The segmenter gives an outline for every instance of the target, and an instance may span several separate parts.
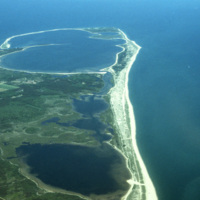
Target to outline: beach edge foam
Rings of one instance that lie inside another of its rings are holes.
[[[158,200],[155,189],[139,151],[136,140],[136,125],[134,113],[134,109],[130,101],[129,96],[128,83],[130,70],[141,48],[140,46],[133,41],[129,39],[123,31],[119,29],[122,37],[126,42],[124,45],[120,45],[123,50],[117,54],[115,64],[108,68],[106,70],[112,73],[114,80],[114,86],[109,92],[111,108],[114,116],[115,126],[118,131],[118,135],[120,142],[120,150],[118,149],[125,157],[127,162],[127,166],[131,173],[132,177],[131,179],[127,181],[130,185],[130,188],[126,195],[121,199],[125,200],[129,200],[133,199],[142,200]],[[126,64],[122,63],[119,63],[119,55],[126,51]],[[121,71],[116,73],[115,66],[120,64],[121,65],[125,65]]]

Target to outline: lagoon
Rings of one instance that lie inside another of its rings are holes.
[[[123,40],[115,39],[101,39],[91,38],[94,34],[81,30],[65,30],[59,29],[55,31],[49,30],[42,32],[36,32],[18,35],[14,36],[9,39],[7,45],[2,45],[3,47],[6,46],[10,48],[23,48],[23,50],[10,54],[1,57],[0,61],[0,65],[5,68],[23,71],[38,72],[64,73],[69,72],[79,72],[98,71],[103,68],[107,67],[115,63],[116,54],[122,49],[116,45],[123,43]]]

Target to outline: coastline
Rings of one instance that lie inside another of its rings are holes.
[[[41,31],[37,31],[26,33],[16,35],[9,37],[1,44],[0,45],[0,50],[4,50],[9,49],[11,48],[11,44],[9,42],[13,39],[19,37],[27,36],[28,35],[41,34],[49,32],[66,31],[79,31],[86,32],[92,35],[88,36],[88,38],[92,38],[91,39],[97,35],[102,35],[100,34],[102,33],[98,32],[99,28],[91,28],[93,29],[87,28],[58,28],[56,29],[50,29]],[[74,72],[59,72],[41,71],[34,71],[24,70],[9,68],[5,67],[0,65],[0,68],[12,71],[16,71],[28,73],[43,74],[63,75],[67,75],[82,74],[104,74],[107,72],[103,69],[101,69],[93,71],[86,70],[84,71],[78,71],[78,70]],[[17,53],[20,51],[24,51],[30,48],[34,48],[44,46],[51,46],[64,45],[62,44],[46,44],[44,45],[36,45],[24,47],[20,50],[9,53],[4,55],[0,55],[0,61],[1,61],[1,57]],[[123,39],[119,37],[115,38],[113,39]],[[114,29],[116,33],[119,29]],[[114,45],[117,47],[121,47],[120,45]],[[120,51],[116,53],[118,54],[122,52]],[[92,31],[92,29],[96,30],[97,31]],[[115,63],[110,66],[117,64]],[[95,38],[98,39],[102,39],[100,38]],[[106,31],[106,30],[107,29],[103,30]],[[103,37],[102,40],[104,40]],[[124,50],[122,46],[123,51]],[[106,66],[105,70],[107,68]]]
[[[146,167],[143,162],[136,143],[136,127],[134,114],[134,110],[129,98],[128,82],[128,78],[130,70],[138,54],[141,47],[133,41],[129,40],[123,31],[119,30],[121,33],[123,38],[126,42],[127,54],[126,65],[117,76],[113,68],[114,65],[106,69],[113,74],[114,81],[115,83],[113,89],[112,87],[109,93],[111,107],[114,117],[115,125],[118,131],[118,135],[120,138],[120,150],[122,154],[126,156],[128,167],[132,175],[132,179],[128,181],[130,188],[126,195],[122,198],[125,200],[137,199],[146,200],[158,200],[156,192],[152,182],[148,174]],[[118,58],[119,54],[126,50],[122,46],[123,51],[118,54],[116,58],[116,63],[118,63]]]
[[[119,29],[116,29],[119,31],[119,35],[121,35],[121,39],[125,40],[126,44],[118,45],[117,46],[122,48],[122,50],[116,54],[116,58],[115,63],[108,67],[100,70],[99,72],[77,72],[71,73],[39,72],[21,71],[21,72],[46,74],[61,75],[84,74],[104,74],[110,72],[113,76],[114,81],[114,85],[109,92],[111,109],[113,113],[116,129],[118,130],[117,134],[120,139],[120,147],[111,144],[113,148],[119,152],[125,158],[127,167],[131,174],[132,178],[126,181],[130,184],[130,188],[126,194],[121,198],[124,200],[130,200],[134,199],[141,200],[157,200],[156,192],[139,152],[136,141],[136,127],[135,123],[134,110],[129,98],[128,82],[129,74],[131,68],[138,54],[141,47],[134,42],[129,39],[124,32]],[[9,42],[12,38],[26,35],[43,33],[46,32],[64,30],[72,30],[89,31],[83,28],[65,28],[61,29],[55,29],[43,31],[34,32],[25,34],[18,35],[8,38],[0,47],[1,48],[5,46],[9,48]],[[119,64],[119,55],[125,52],[125,62],[120,63],[124,68],[117,74],[114,67]],[[55,190],[51,188],[51,192],[62,192],[58,189]],[[19,71],[21,70],[8,69],[1,67],[4,69],[14,71]],[[35,182],[33,178],[29,178]],[[80,193],[77,196],[81,197]],[[43,186],[40,188],[44,188],[44,184]],[[71,192],[66,192],[69,194]]]
[[[43,193],[58,193],[70,195],[75,196],[81,197],[79,198],[86,200],[91,200],[90,198],[83,195],[79,193],[69,191],[59,188],[54,187],[50,185],[48,185],[44,183],[36,177],[33,175],[32,175],[29,173],[30,167],[23,163],[21,163],[21,167],[19,169],[19,173],[21,174],[28,179],[34,182],[38,188],[39,188],[45,192]]]
[[[67,73],[63,72],[57,72],[59,73],[53,72],[36,72],[23,70],[19,70],[7,68],[0,66],[0,69],[8,70],[9,71],[14,71],[12,72],[16,71],[24,73],[38,74],[42,74],[55,75],[62,75],[60,76],[65,75],[71,75],[86,74],[102,74],[102,75],[106,73],[105,71],[93,72],[88,72],[90,71],[86,72],[88,71],[82,72],[65,72]]]

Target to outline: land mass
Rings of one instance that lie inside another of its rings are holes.
[[[63,199],[94,199],[155,200],[157,199],[155,190],[138,150],[135,137],[136,131],[133,110],[128,94],[128,76],[132,65],[135,60],[140,48],[136,43],[128,39],[126,35],[120,30],[115,28],[88,28],[80,30],[89,32],[93,34],[90,38],[105,39],[123,39],[126,43],[118,45],[123,50],[116,55],[116,61],[112,66],[102,69],[102,73],[51,74],[45,73],[32,73],[15,71],[1,68],[0,71],[0,133],[1,165],[0,188],[0,197],[3,199],[24,199],[28,200]],[[16,153],[16,149],[23,145],[41,144],[42,145],[60,144],[81,145],[79,146],[94,147],[100,146],[103,144],[93,136],[95,131],[90,129],[81,129],[73,125],[75,121],[84,119],[83,115],[75,110],[73,104],[73,99],[81,100],[81,96],[91,96],[100,93],[105,83],[103,78],[106,73],[112,74],[113,87],[105,94],[98,96],[109,104],[107,109],[99,114],[98,118],[103,123],[107,125],[104,131],[111,138],[103,142],[113,147],[125,159],[126,167],[130,174],[129,178],[127,182],[129,186],[126,191],[123,190],[108,194],[102,195],[94,195],[87,196],[47,185],[29,173],[29,168]],[[11,49],[8,43],[8,38],[1,46],[2,49],[0,53],[2,56],[23,49]],[[66,127],[60,125],[64,123],[69,125]],[[59,119],[59,123],[55,123],[55,119]],[[114,134],[109,133],[112,129]],[[56,29],[46,31],[55,31]]]

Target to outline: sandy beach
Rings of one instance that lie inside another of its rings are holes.
[[[125,34],[119,29],[123,38],[126,42],[125,47],[122,52],[126,50],[127,51],[125,61],[126,59],[126,65],[120,73],[116,75],[114,68],[113,70],[114,65],[106,69],[113,74],[115,85],[110,91],[110,99],[111,107],[114,117],[115,125],[118,131],[118,135],[120,139],[120,149],[122,153],[126,157],[127,161],[127,165],[132,175],[132,179],[127,181],[131,186],[128,192],[123,198],[125,200],[130,200],[134,199],[141,200],[157,200],[156,192],[139,152],[136,141],[136,127],[134,114],[132,105],[129,98],[128,81],[129,72],[138,54],[141,47],[137,45],[134,41],[129,40]],[[118,62],[118,53],[116,60],[116,65]]]
[[[121,52],[117,53],[115,63],[109,67],[103,69],[99,72],[90,72],[60,73],[45,73],[48,74],[66,75],[75,74],[105,74],[108,70],[108,72],[112,73],[114,81],[114,87],[110,88],[109,94],[111,107],[114,117],[115,124],[113,125],[116,127],[117,133],[119,140],[119,146],[117,147],[113,145],[111,146],[122,153],[126,159],[127,167],[133,177],[127,181],[130,185],[130,189],[122,199],[125,200],[158,200],[156,192],[150,177],[144,164],[138,149],[136,141],[136,127],[134,114],[134,110],[129,98],[128,81],[129,73],[132,66],[139,52],[141,47],[134,42],[129,39],[124,32],[118,29],[119,34],[126,43],[121,45],[116,45],[122,48]],[[34,34],[38,34],[48,32],[64,30],[69,30],[90,31],[83,28],[63,28],[61,29],[56,29],[34,32],[17,35],[7,38],[4,42],[0,47],[0,49],[5,49],[10,48],[10,40],[14,38]],[[125,52],[125,57],[119,61],[119,55]],[[121,70],[117,72],[114,67],[118,66],[122,66]],[[44,73],[42,72],[30,72],[33,73]]]

